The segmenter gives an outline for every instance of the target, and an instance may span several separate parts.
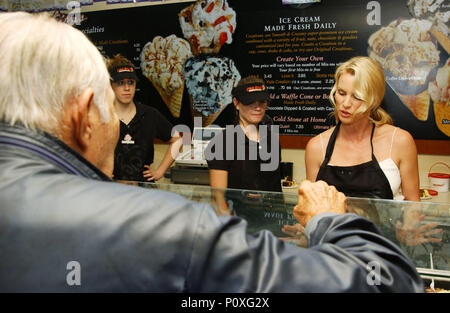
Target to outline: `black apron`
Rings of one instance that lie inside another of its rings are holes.
[[[338,123],[330,138],[327,148],[325,158],[319,170],[316,181],[323,180],[329,184],[335,186],[338,191],[343,192],[346,196],[353,197],[370,198],[393,199],[393,194],[388,180],[381,168],[373,153],[372,137],[374,133],[375,125],[373,125],[370,141],[372,152],[372,160],[368,162],[352,166],[330,166],[328,164],[333,152],[336,140],[340,127],[340,123]]]

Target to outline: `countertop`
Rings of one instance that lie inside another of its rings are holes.
[[[430,202],[445,203],[450,203],[450,192],[439,192],[438,195],[432,197],[431,199],[423,200],[422,201]],[[283,192],[290,193],[297,193],[298,183],[294,187],[282,188]],[[159,181],[158,179],[158,183],[167,184],[173,184],[171,180],[168,178],[163,177]],[[428,187],[424,185],[423,189],[428,189]]]

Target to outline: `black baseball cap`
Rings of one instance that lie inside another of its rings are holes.
[[[261,83],[250,83],[252,84],[247,84],[235,87],[232,91],[232,96],[238,98],[236,99],[245,105],[247,105],[256,101],[269,101],[270,99],[269,93],[265,84]]]
[[[117,66],[110,70],[110,75],[113,82],[116,82],[125,79],[133,79],[137,81],[138,81],[138,78],[135,71],[133,67],[128,65],[120,65],[122,66]]]

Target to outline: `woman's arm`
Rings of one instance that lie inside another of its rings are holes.
[[[182,139],[179,133],[175,132],[169,142],[169,146],[161,162],[156,170],[151,169],[150,165],[143,165],[147,169],[143,171],[143,175],[148,181],[155,180],[159,180],[173,163],[175,159],[178,155],[182,144]]]
[[[210,178],[210,186],[213,188],[220,188],[224,189],[227,188],[228,178],[228,171],[224,170],[211,169],[209,170]]]
[[[305,156],[306,175],[306,179],[312,182],[316,181],[317,174],[318,174],[323,157],[323,154],[320,142],[319,136],[314,136],[308,143],[306,147]]]
[[[418,163],[416,146],[413,138],[407,131],[399,129],[398,134],[395,140],[395,144],[393,148],[393,156],[398,159],[399,170],[401,177],[401,184],[402,192],[406,200],[413,201],[420,201],[419,187]]]
[[[230,213],[228,209],[228,205],[225,199],[225,189],[227,188],[228,178],[228,171],[213,169],[209,169],[210,179],[210,185],[212,189],[212,198],[213,206],[215,210],[218,215],[229,215]]]

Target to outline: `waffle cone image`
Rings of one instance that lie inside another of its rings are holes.
[[[190,58],[185,62],[184,71],[185,84],[190,97],[191,109],[193,117],[201,117],[203,122],[203,126],[207,126],[213,123],[217,117],[232,100],[232,90],[237,84],[241,78],[239,72],[231,59],[222,56],[216,55],[201,54],[201,55]]]
[[[450,38],[442,32],[438,30],[432,28],[430,31],[430,32],[433,36],[441,45],[446,51],[449,55],[450,53]]]
[[[145,75],[158,92],[174,118],[179,118],[182,102],[185,81],[183,75],[183,64],[192,54],[189,44],[186,40],[179,38],[173,34],[167,37],[155,36],[153,40],[147,43],[142,50],[140,57],[141,61],[141,67],[144,77]]]
[[[171,94],[170,94],[157,84],[154,83],[153,85],[160,95],[166,105],[169,109],[171,114],[176,118],[179,118],[181,109],[182,101],[183,96],[184,86],[181,87],[177,89]]]
[[[210,116],[203,117],[202,122],[203,126],[205,127],[211,125],[217,118],[223,110],[225,107],[224,105],[221,110],[215,113],[208,115]]]
[[[196,105],[194,105],[194,101],[192,96],[190,96],[190,103],[192,115],[194,118],[197,117],[201,117],[202,119],[202,127],[206,127],[212,124],[217,118],[227,105],[222,105],[220,110],[214,113],[212,113],[208,115],[203,115]]]
[[[436,124],[439,130],[449,137],[450,137],[450,101],[446,101],[448,102],[434,102],[434,107],[433,105]]]
[[[422,121],[426,121],[428,119],[428,115],[430,103],[430,96],[427,90],[426,90],[421,93],[416,95],[406,95],[398,94],[401,99],[418,120]]]

